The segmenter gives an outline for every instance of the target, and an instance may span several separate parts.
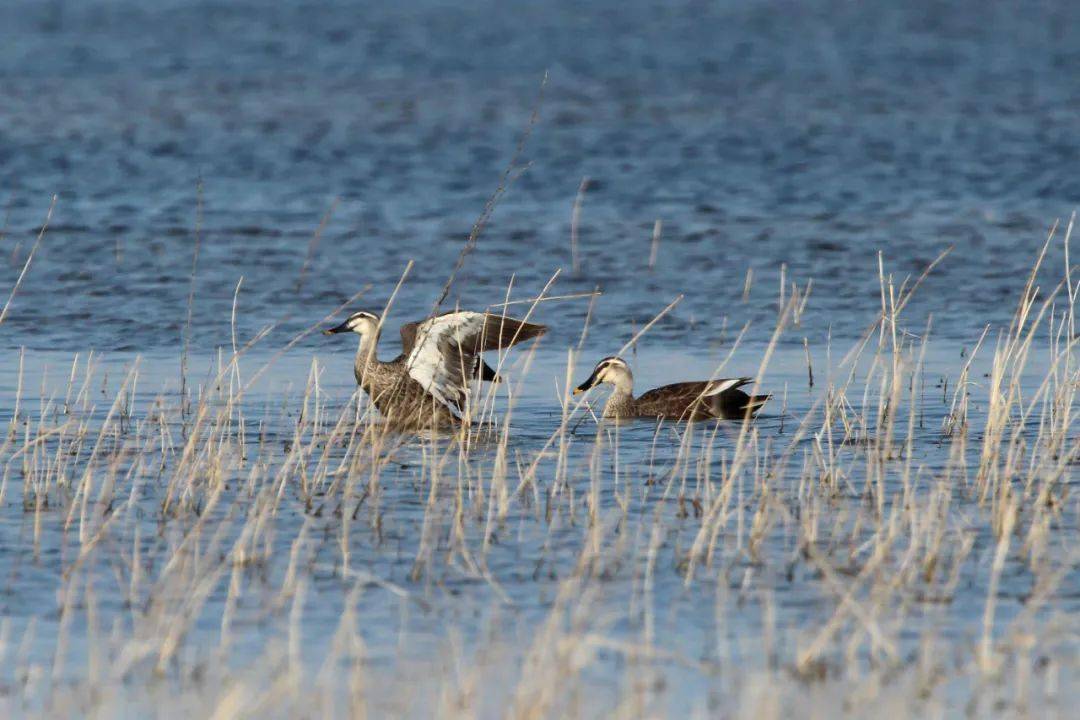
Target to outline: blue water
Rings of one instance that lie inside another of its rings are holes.
[[[952,382],[984,327],[1008,325],[1031,264],[1055,220],[1067,221],[1080,194],[1079,4],[1069,3],[642,2],[282,2],[145,0],[5,0],[0,18],[0,308],[18,279],[56,195],[52,217],[0,330],[0,424],[12,420],[21,352],[25,348],[22,419],[40,414],[39,394],[62,396],[73,355],[93,350],[105,359],[92,387],[116,390],[123,372],[142,356],[135,420],[151,418],[156,397],[177,400],[181,347],[190,344],[188,389],[213,376],[214,352],[231,344],[233,302],[239,344],[270,328],[241,361],[249,373],[353,296],[352,306],[381,310],[412,260],[393,307],[383,355],[395,353],[395,325],[430,312],[488,201],[497,200],[443,305],[477,308],[537,295],[556,274],[548,295],[603,294],[542,303],[533,318],[550,326],[533,367],[510,366],[510,378],[526,377],[513,418],[516,453],[527,463],[557,426],[567,349],[582,342],[577,380],[680,295],[632,356],[640,388],[709,375],[743,333],[726,374],[755,375],[784,299],[813,285],[800,322],[780,335],[778,356],[760,381],[775,398],[757,427],[763,441],[785,446],[803,414],[815,409],[841,358],[881,310],[878,256],[897,287],[951,247],[903,313],[907,330],[932,333],[918,460],[931,472],[944,466],[942,377]],[[582,550],[585,529],[561,515],[556,529],[531,505],[518,506],[487,561],[500,590],[446,564],[421,583],[410,578],[428,497],[417,447],[406,447],[403,466],[385,479],[385,535],[376,540],[364,515],[352,539],[354,564],[425,599],[425,607],[369,587],[361,609],[372,672],[426,679],[433,670],[418,659],[444,651],[447,627],[458,628],[467,652],[491,634],[526,649]],[[621,488],[632,488],[634,522],[616,551],[601,606],[612,638],[638,638],[643,620],[632,602],[653,512],[667,519],[657,589],[659,644],[685,660],[761,662],[767,597],[781,627],[821,626],[835,607],[832,592],[806,564],[787,574],[794,528],[775,529],[760,566],[739,552],[689,590],[676,566],[698,524],[641,487],[633,463],[672,462],[680,440],[639,422],[622,433],[623,476],[605,466],[601,508],[618,515]],[[285,633],[285,621],[261,607],[260,592],[281,582],[292,542],[305,525],[312,559],[305,611],[305,661],[317,669],[353,585],[334,576],[340,520],[331,513],[313,518],[290,487],[264,575],[251,580],[250,606],[238,611],[235,664],[242,667]],[[54,524],[36,549],[15,473],[0,511],[0,568],[8,579],[0,610],[19,639],[32,618],[39,624],[29,654],[47,668],[52,661],[71,539]],[[244,411],[274,447],[289,442],[313,357],[319,360],[330,415],[345,409],[352,393],[351,342],[310,334],[286,351],[245,400]],[[903,651],[911,652],[923,627],[962,647],[981,628],[992,539],[982,522],[960,595],[950,608],[924,608]],[[139,492],[140,519],[117,531],[116,547],[129,551],[137,528],[148,557],[166,556],[190,525],[157,518],[166,481],[155,478]],[[675,663],[668,712],[737,704],[740,690]],[[104,618],[130,616],[106,553],[92,569]],[[1015,557],[998,612],[1007,620],[1020,612],[1034,580]],[[213,591],[189,653],[218,643],[225,585]],[[619,696],[624,661],[604,655],[592,671],[602,704]],[[1045,289],[1059,282],[1064,261],[1059,234],[1037,283]],[[571,454],[575,473],[588,467],[593,428],[586,424]],[[1076,612],[1075,570],[1050,610]],[[590,490],[587,478],[555,513],[570,512]],[[487,677],[513,684],[517,655]],[[738,433],[718,434],[715,472]],[[96,428],[113,396],[100,392],[92,417]],[[376,711],[399,712],[400,694],[376,701]],[[980,512],[958,500],[954,527]],[[226,503],[243,517],[246,499],[238,490]],[[804,341],[818,381],[808,388]],[[661,224],[654,268],[649,263],[656,221]],[[780,640],[783,664],[800,642]],[[285,457],[265,451],[271,469]]]
[[[473,306],[501,300],[511,276],[523,294],[534,294],[559,267],[558,293],[603,290],[596,341],[607,347],[682,293],[687,297],[656,337],[701,348],[749,320],[754,338],[768,337],[784,262],[787,281],[814,282],[811,336],[856,336],[865,324],[854,308],[878,305],[877,250],[898,279],[917,273],[950,244],[955,252],[927,282],[920,311],[935,313],[937,331],[966,341],[987,321],[1006,319],[1027,264],[1055,219],[1068,217],[1080,192],[1076,174],[1080,56],[1069,32],[1080,10],[1068,3],[907,3],[902,7],[835,2],[597,3],[351,3],[9,2],[0,9],[0,201],[5,209],[5,287],[14,277],[54,194],[59,195],[51,227],[1,340],[8,347],[148,350],[176,344],[185,315],[201,184],[202,238],[195,306],[195,342],[209,348],[226,342],[233,291],[242,276],[240,335],[282,318],[284,334],[315,321],[370,282],[369,305],[381,308],[409,258],[417,262],[398,305],[406,318],[428,311],[486,200],[493,195],[536,106],[539,114],[518,164],[528,165],[501,199],[449,300]],[[575,337],[587,305],[577,301],[546,313],[560,343]],[[591,179],[580,209],[580,274],[570,272],[570,211],[583,177]],[[654,221],[663,221],[656,270],[646,270]],[[330,217],[299,282],[312,237],[326,214]],[[755,272],[750,306],[740,305],[747,269]]]

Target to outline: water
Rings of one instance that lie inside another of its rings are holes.
[[[3,53],[0,167],[8,246],[29,242],[54,193],[60,196],[48,238],[7,332],[8,345],[138,350],[175,345],[184,320],[200,179],[204,204],[195,337],[205,347],[224,341],[235,283],[242,277],[241,335],[288,315],[282,334],[315,320],[369,282],[371,303],[380,308],[409,258],[417,263],[400,305],[404,318],[426,311],[510,159],[531,114],[545,70],[550,78],[522,160],[532,163],[503,199],[451,298],[473,306],[500,298],[511,276],[533,293],[560,267],[559,292],[604,290],[596,345],[606,346],[682,292],[688,297],[656,337],[702,348],[728,326],[766,317],[785,262],[791,280],[815,279],[812,332],[851,335],[864,325],[850,307],[877,305],[876,250],[883,250],[897,275],[916,273],[950,244],[957,250],[928,282],[923,311],[935,311],[938,332],[969,340],[983,321],[1006,319],[1023,268],[1055,218],[1068,217],[1077,198],[1075,116],[1080,94],[1072,80],[1080,63],[1067,31],[1077,10],[1048,3],[1018,10],[1005,3],[862,8],[846,3],[546,3],[541,11],[516,2],[457,9],[434,3],[354,4],[257,3],[12,2],[0,12]],[[571,205],[584,176],[593,182],[581,204],[581,275],[568,273]],[[551,313],[560,343],[575,335],[585,305],[572,302]],[[314,230],[333,208],[300,291],[296,287]],[[653,222],[663,221],[659,267],[645,273]],[[756,277],[751,308],[738,307],[748,267]]]
[[[1080,10],[1071,4],[767,2],[397,3],[12,1],[0,6],[0,302],[8,298],[56,194],[52,219],[0,331],[0,423],[12,420],[23,348],[22,418],[40,415],[39,397],[62,397],[74,354],[98,353],[90,426],[98,428],[126,370],[141,358],[133,420],[152,418],[155,398],[177,404],[181,348],[188,341],[190,388],[205,382],[234,329],[241,346],[269,328],[240,361],[246,377],[273,359],[242,405],[267,442],[258,456],[272,470],[281,466],[299,410],[313,359],[317,359],[328,416],[349,406],[352,342],[311,334],[280,350],[362,289],[354,307],[382,309],[410,260],[413,264],[392,309],[383,354],[396,352],[394,326],[429,313],[469,234],[513,161],[508,182],[445,302],[476,308],[538,294],[557,272],[550,295],[603,294],[541,304],[534,318],[551,326],[530,368],[517,364],[512,456],[527,466],[558,426],[567,348],[577,346],[590,316],[575,382],[681,294],[682,300],[649,331],[632,355],[639,388],[708,375],[734,346],[725,373],[755,375],[793,282],[810,296],[797,324],[784,332],[761,384],[775,399],[757,426],[761,445],[787,446],[802,416],[820,407],[828,380],[843,377],[838,361],[875,321],[881,305],[877,252],[898,286],[952,246],[903,312],[908,332],[931,330],[916,461],[933,474],[949,459],[940,429],[960,368],[985,327],[1007,327],[1033,259],[1055,219],[1067,219],[1080,193],[1076,171],[1080,57],[1071,34]],[[485,560],[486,580],[440,541],[430,576],[411,576],[426,525],[422,445],[406,447],[379,500],[387,526],[350,535],[352,566],[405,590],[410,600],[370,585],[356,601],[351,580],[335,577],[342,520],[328,511],[314,518],[290,485],[263,563],[237,609],[232,666],[251,666],[273,640],[288,641],[281,608],[268,609],[301,528],[307,587],[299,653],[317,670],[345,608],[355,601],[374,677],[444,678],[448,627],[483,679],[509,684],[587,542],[580,503],[590,490],[591,425],[580,426],[569,457],[575,500],[558,495],[556,525],[519,497]],[[645,422],[620,432],[621,475],[604,464],[598,509],[614,526],[597,632],[628,643],[643,633],[642,564],[653,526],[640,519],[659,513],[665,539],[653,592],[659,646],[680,658],[665,674],[667,712],[731,707],[743,697],[736,681],[686,667],[696,661],[719,664],[763,662],[769,628],[823,627],[836,606],[835,592],[810,563],[789,563],[798,523],[769,532],[763,562],[732,551],[701,585],[686,586],[678,565],[701,521],[648,489],[634,465],[674,463],[680,441]],[[16,645],[33,619],[26,661],[52,669],[71,557],[81,546],[52,522],[36,550],[14,473],[0,515],[6,589],[0,604]],[[916,652],[924,627],[965,648],[980,631],[994,540],[984,519],[972,520],[973,553],[955,602],[912,623],[900,655]],[[140,518],[116,529],[115,546],[161,561],[179,544],[194,520],[160,518],[166,478],[139,487]],[[225,581],[212,588],[182,652],[201,660],[220,643]],[[106,551],[91,563],[102,628],[131,615]],[[624,692],[628,660],[609,648],[585,671],[601,706]],[[1036,576],[1011,555],[998,609],[1002,624],[1021,611]],[[863,479],[852,459],[852,492],[825,516],[843,525],[858,513]],[[1075,611],[1080,582],[1073,570],[1055,592],[1046,617]],[[1067,504],[1053,534],[1063,562],[1075,548],[1075,506]],[[1059,282],[1065,258],[1057,241],[1038,281],[1044,291]],[[948,519],[955,530],[981,514],[962,492]],[[223,502],[224,518],[244,518],[248,499],[234,487]],[[715,473],[738,439],[726,426],[715,439]],[[800,466],[814,444],[803,438],[783,491],[795,494]],[[585,177],[577,224],[579,270],[572,269],[571,211]],[[1037,352],[1024,391],[1034,393],[1050,362]],[[473,655],[488,636],[510,649],[485,661]],[[788,662],[800,644],[780,630],[778,664]],[[400,712],[403,693],[388,692],[373,708]],[[993,333],[972,376],[984,387]],[[454,505],[442,502],[436,527],[448,534]],[[622,493],[629,493],[634,522],[618,524]],[[471,551],[484,542],[484,523],[468,524]],[[87,674],[74,660],[57,675],[75,682]],[[655,222],[661,223],[656,267],[648,267]],[[545,463],[538,498],[557,484]],[[808,388],[804,341],[818,378]],[[87,621],[76,620],[73,643],[85,642]]]

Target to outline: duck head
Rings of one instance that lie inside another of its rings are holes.
[[[632,390],[632,374],[626,362],[620,358],[613,356],[605,358],[598,363],[589,377],[573,391],[575,395],[585,392],[599,384],[606,383],[615,385],[617,389],[628,391]]]
[[[323,330],[323,334],[328,335],[350,332],[358,334],[362,336],[371,337],[377,334],[380,322],[379,316],[366,311],[359,311],[351,314],[340,324],[334,327]]]

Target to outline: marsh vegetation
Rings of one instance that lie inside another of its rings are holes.
[[[866,329],[850,347],[810,347],[801,334],[801,319],[815,312],[811,287],[784,277],[769,341],[748,346],[735,337],[704,372],[752,374],[773,393],[772,404],[755,421],[599,423],[597,408],[569,392],[592,365],[584,326],[578,346],[535,345],[511,359],[488,358],[507,381],[477,390],[469,406],[474,426],[455,434],[393,432],[355,389],[344,352],[326,359],[294,349],[320,322],[255,357],[263,333],[244,339],[234,331],[215,356],[103,359],[95,353],[24,353],[1,369],[6,398],[0,456],[0,570],[6,578],[0,627],[0,704],[5,714],[342,717],[368,714],[525,717],[676,714],[752,717],[943,714],[1068,716],[1078,676],[1080,561],[1075,397],[1080,377],[1075,320],[1078,286],[1069,261],[1070,226],[1054,230],[1017,286],[1015,314],[1007,327],[972,325],[971,340],[960,348],[934,343],[932,317],[909,315],[909,302],[944,255],[915,276],[898,277],[878,255],[879,302],[860,309]],[[671,348],[649,350],[649,323],[627,343],[670,373],[679,370]],[[544,318],[551,285],[518,305]]]

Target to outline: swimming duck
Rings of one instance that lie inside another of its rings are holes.
[[[354,377],[392,427],[403,430],[444,429],[458,425],[468,396],[468,381],[478,377],[483,380],[498,381],[498,376],[479,356],[484,351],[506,349],[516,343],[545,334],[546,326],[488,313],[464,311],[451,312],[401,326],[402,353],[386,363],[377,359],[376,350],[381,328],[381,317],[366,310],[351,313],[341,324],[323,331],[327,335],[350,332],[361,336],[354,364]]]
[[[619,357],[606,357],[598,363],[589,378],[574,390],[575,396],[603,383],[613,384],[614,390],[603,408],[603,418],[662,417],[675,420],[740,419],[747,415],[747,410],[752,417],[769,399],[771,395],[750,395],[738,388],[753,382],[753,378],[745,377],[669,384],[648,391],[635,399],[633,395],[633,375],[627,363]]]

